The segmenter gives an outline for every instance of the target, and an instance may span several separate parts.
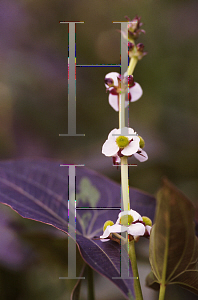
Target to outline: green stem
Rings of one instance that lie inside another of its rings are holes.
[[[94,290],[94,276],[92,268],[88,265],[87,264],[87,269],[88,285],[88,298],[86,299],[90,300],[94,300],[95,299]]]
[[[171,219],[167,218],[167,224],[168,224],[166,232],[166,242],[164,256],[163,268],[162,277],[162,281],[160,285],[160,287],[159,300],[164,300],[165,295],[166,283],[166,279],[167,263],[168,258],[169,244],[170,228],[170,220]]]
[[[123,204],[124,211],[130,210],[129,188],[128,169],[128,162],[127,157],[121,157],[121,184],[122,188]],[[119,127],[121,130],[121,135],[122,133],[122,129],[126,126],[125,123],[125,93],[120,93],[118,97],[119,97]],[[132,57],[128,68],[128,75],[131,75],[133,72],[138,60],[136,57]]]
[[[135,298],[137,300],[143,300],[143,298],[141,288],[139,277],[139,275],[137,265],[135,249],[135,241],[133,240],[129,242],[129,256],[131,263],[134,278],[134,282]]]
[[[160,284],[160,291],[159,296],[159,300],[164,300],[165,294],[166,285],[162,284]]]
[[[123,204],[124,211],[130,210],[129,191],[128,172],[128,162],[127,157],[123,156],[125,157],[121,157],[121,184],[122,188]],[[125,126],[125,93],[120,93],[119,96],[119,127],[121,130],[121,136],[122,134],[122,130]]]
[[[114,232],[113,235],[114,235],[124,243],[122,244],[126,244],[127,240],[127,239],[123,237],[119,234]]]
[[[132,57],[129,64],[128,69],[128,76],[133,74],[135,67],[138,61],[138,58],[136,57]]]
[[[130,210],[129,190],[129,186],[128,171],[128,161],[126,156],[122,156],[124,157],[121,157],[121,184],[122,188],[123,204],[124,211]]]

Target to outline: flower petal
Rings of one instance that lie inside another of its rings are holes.
[[[152,226],[146,225],[146,227],[145,228],[149,235],[149,237],[151,232]]]
[[[139,138],[136,133],[132,128],[126,127],[122,127],[124,128],[119,129],[121,128],[117,129],[117,130],[116,134],[119,135],[123,135],[129,138],[130,139],[134,138],[134,137],[139,139]]]
[[[108,136],[108,140],[111,139],[115,141],[117,137],[118,136],[115,136],[120,134],[119,129],[115,129],[117,128],[114,129],[110,132]]]
[[[121,154],[125,155],[126,156],[130,156],[138,151],[139,147],[139,138],[137,137],[133,137],[133,141],[130,142],[129,145],[124,148],[121,152]]]
[[[128,128],[128,134],[132,136],[130,138],[131,140],[134,136],[138,137],[136,133],[132,128]]]
[[[139,160],[141,162],[143,162],[147,160],[148,158],[148,156],[146,152],[140,148],[139,148],[137,152],[135,153],[134,154],[135,158]]]
[[[141,222],[142,220],[142,218],[140,214],[134,210],[131,209],[130,211],[130,215],[133,217],[134,221],[140,220]]]
[[[102,235],[99,237],[103,239],[104,238],[105,238],[109,237],[110,233],[124,232],[128,230],[128,227],[116,224],[115,224],[111,226],[109,224]]]
[[[109,96],[109,103],[115,111],[119,111],[119,95],[114,95],[110,93]]]
[[[142,220],[142,218],[140,214],[134,210],[130,209],[132,210],[127,211],[123,211],[119,213],[118,218],[116,222],[116,224],[119,224],[120,222],[120,218],[125,215],[130,215],[132,216],[134,221],[140,220],[141,222]]]
[[[134,236],[143,236],[145,232],[145,226],[141,223],[137,223],[135,224],[131,224],[128,228],[128,234],[130,234]]]
[[[141,86],[137,83],[135,81],[135,85],[129,89],[130,95],[131,93],[131,98],[130,102],[132,102],[136,101],[142,96],[143,92]]]
[[[102,147],[102,152],[105,156],[112,157],[110,156],[115,156],[119,150],[119,148],[115,141],[113,139],[110,139],[106,140]]]

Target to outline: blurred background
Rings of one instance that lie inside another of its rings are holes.
[[[118,114],[108,105],[108,95],[105,91],[104,82],[105,73],[115,71],[119,72],[119,68],[77,68],[76,74],[77,80],[76,88],[77,92],[77,133],[84,133],[86,137],[59,137],[59,133],[67,133],[68,97],[67,81],[68,45],[68,25],[59,23],[59,21],[84,21],[84,24],[76,24],[76,64],[120,64],[120,26],[112,21],[125,21],[124,15],[128,15],[131,19],[136,15],[141,16],[146,35],[140,35],[139,42],[143,43],[148,54],[138,64],[134,73],[134,79],[142,86],[144,94],[140,100],[130,105],[130,126],[142,136],[146,143],[145,149],[150,159],[144,163],[137,162],[139,167],[130,168],[130,185],[153,194],[159,187],[162,176],[166,176],[197,205],[198,201],[198,95],[198,50],[198,2],[194,0],[169,0],[165,1],[147,0],[102,0],[98,1],[94,0],[56,0],[0,0],[0,58],[1,62],[0,75],[0,159],[37,158],[61,160],[68,163],[81,164],[120,182],[120,171],[112,166],[112,160],[102,155],[101,148],[111,130],[118,127]],[[34,299],[29,296],[23,296],[20,292],[9,298],[4,290],[2,299]],[[64,299],[51,294],[45,299]],[[11,284],[10,276],[4,286]],[[136,162],[132,158],[131,163]]]

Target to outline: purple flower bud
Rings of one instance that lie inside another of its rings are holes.
[[[128,50],[131,51],[133,50],[134,46],[135,45],[131,42],[128,42]]]
[[[139,28],[144,24],[141,21],[140,23],[141,17],[136,16],[136,17],[132,19],[134,20],[130,20],[126,15],[125,17],[129,23],[128,30],[128,38],[129,40],[133,40],[138,38],[141,32],[143,32],[145,31]]]
[[[144,45],[141,43],[139,43],[136,45],[137,51],[142,52],[143,52],[144,48]]]

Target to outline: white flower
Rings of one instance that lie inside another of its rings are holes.
[[[145,143],[142,137],[139,136],[140,139],[138,151],[137,152],[133,154],[135,158],[139,160],[141,162],[143,162],[147,160],[148,159],[148,155],[147,154],[142,148],[144,148],[145,144]],[[120,158],[121,157],[117,155],[121,153],[119,152],[117,152],[119,153],[114,156],[113,157],[113,164],[115,165],[119,165],[121,160]]]
[[[111,233],[115,233],[126,232],[132,236],[133,236],[136,241],[140,236],[150,236],[150,234],[152,226],[150,226],[152,224],[150,219],[144,217],[142,218],[140,214],[135,211],[131,209],[132,210],[126,211],[122,211],[124,212],[119,213],[118,218],[115,224],[110,226],[110,225],[107,226],[103,233],[104,234],[100,236],[101,239],[105,239],[109,238]],[[148,220],[145,223],[144,220]],[[147,225],[148,222],[150,225]]]
[[[128,129],[128,134],[122,135],[121,134],[121,129],[114,129],[109,133],[108,138],[103,145],[102,149],[102,153],[106,156],[110,157],[114,157],[119,156],[119,157],[124,156],[130,156],[137,152],[139,148],[139,145],[140,139],[137,135],[132,128],[129,128],[126,127],[122,128],[123,132],[127,132]]]
[[[105,86],[109,92],[109,104],[115,109],[113,110],[119,111],[119,96],[120,92],[126,92],[125,107],[127,106],[129,102],[133,102],[136,101],[142,96],[143,92],[141,87],[138,83],[134,82],[133,75],[127,76],[127,73],[124,74],[124,79],[119,73],[115,72],[109,72],[105,77]],[[128,94],[127,92],[128,89]]]

